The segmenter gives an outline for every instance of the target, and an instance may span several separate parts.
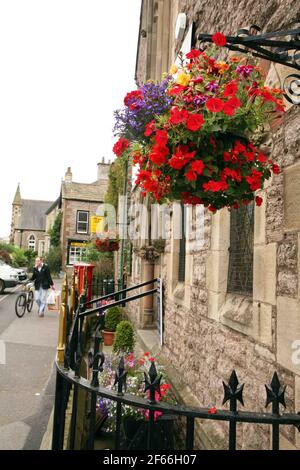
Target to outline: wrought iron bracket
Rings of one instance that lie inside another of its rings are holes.
[[[236,36],[226,36],[226,47],[230,50],[242,53],[250,53],[255,57],[265,59],[291,68],[296,71],[300,71],[300,28],[282,31],[278,31],[261,34],[256,34],[262,30],[256,25],[251,25],[248,29],[244,28],[239,30]],[[282,86],[286,93],[285,98],[293,104],[300,104],[300,74],[293,73],[285,77],[284,82]],[[212,35],[201,33],[197,37],[198,41],[203,42],[213,42]]]

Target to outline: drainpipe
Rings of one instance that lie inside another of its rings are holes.
[[[125,237],[125,226],[127,226],[127,223],[125,221],[127,208],[126,199],[127,188],[128,166],[128,161],[126,161],[125,164],[124,172],[125,174],[124,179],[123,194],[124,198],[123,202],[124,202],[122,209],[121,228],[121,247],[120,258],[119,279],[119,290],[122,290],[124,287],[124,271],[123,267],[124,261]]]

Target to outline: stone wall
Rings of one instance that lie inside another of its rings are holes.
[[[228,295],[227,290],[229,231],[230,215],[226,209],[214,216],[205,213],[205,241],[201,250],[192,250],[185,269],[193,271],[186,280],[183,290],[189,294],[189,302],[180,302],[172,293],[174,274],[170,268],[172,259],[177,256],[171,239],[167,242],[164,256],[161,263],[161,275],[167,288],[165,297],[164,342],[161,355],[170,365],[170,372],[176,382],[180,376],[179,391],[188,388],[190,397],[201,407],[222,406],[223,391],[222,380],[228,380],[232,369],[236,370],[240,382],[245,384],[245,409],[252,411],[263,411],[265,403],[265,384],[270,384],[274,370],[278,372],[280,378],[287,386],[287,412],[300,412],[300,361],[295,348],[300,341],[300,131],[299,109],[293,105],[287,111],[282,120],[278,119],[266,138],[266,148],[273,160],[281,166],[283,172],[271,178],[260,193],[264,200],[263,205],[255,210],[254,257],[254,281],[253,298]],[[264,31],[296,27],[300,11],[300,3],[294,0],[240,1],[208,0],[194,1],[180,0],[179,11],[187,13],[189,26],[193,20],[196,24],[196,31],[210,33],[218,31],[234,35],[241,27],[253,24],[260,26]],[[268,426],[239,425],[238,447],[252,449],[270,448],[270,430]],[[204,448],[226,448],[227,425],[211,423],[201,424],[198,446]],[[288,426],[281,430],[281,448],[300,448],[300,439],[293,428]],[[274,81],[274,67],[280,76],[287,71],[263,63],[267,81],[279,86]],[[132,313],[132,318],[137,321],[136,315]]]

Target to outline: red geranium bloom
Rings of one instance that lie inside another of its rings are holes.
[[[224,113],[227,115],[232,116],[237,108],[240,107],[241,103],[239,99],[235,97],[232,97],[225,103],[224,108]]]
[[[236,94],[238,87],[236,82],[234,81],[231,82],[226,85],[223,95],[223,97],[225,97],[232,96]]]
[[[179,170],[183,168],[190,160],[194,158],[195,154],[195,151],[189,152],[187,146],[178,146],[175,153],[172,156],[168,163],[170,167]]]
[[[192,205],[201,204],[203,203],[202,199],[201,199],[197,196],[191,195],[191,194],[187,192],[183,192],[185,193],[182,193],[182,200],[184,203],[185,204],[190,204]]]
[[[261,197],[257,196],[256,195],[255,201],[257,206],[261,206],[263,201],[263,199]]]
[[[195,181],[197,178],[197,173],[195,172],[191,169],[190,169],[186,172],[185,177],[188,181]]]
[[[216,32],[212,37],[212,41],[218,46],[222,47],[226,45],[226,36],[223,34],[219,32]]]
[[[157,130],[154,139],[156,143],[162,145],[166,145],[168,141],[168,134],[166,130]]]
[[[213,407],[209,409],[208,412],[208,413],[212,414],[216,414],[217,412],[217,408],[215,407]]]
[[[178,85],[180,84],[176,85],[175,85],[166,92],[171,96],[175,96],[179,94],[185,90],[187,89],[187,87],[182,85]]]
[[[188,53],[186,54],[186,58],[190,59],[194,59],[200,56],[198,55],[201,55],[201,52],[202,51],[193,49]]]
[[[211,180],[207,183],[203,184],[203,188],[205,192],[210,191],[214,192],[227,190],[228,189],[228,185],[226,181],[217,181]]]
[[[211,112],[218,112],[222,111],[224,107],[224,103],[221,99],[217,98],[212,98],[208,100],[207,99],[206,105],[207,109]]]
[[[143,96],[140,90],[137,90],[127,93],[124,99],[124,102],[125,106],[129,106],[133,100],[138,100],[142,99]]]
[[[121,137],[114,145],[113,147],[113,151],[117,157],[120,157],[124,151],[128,148],[129,144],[129,142],[128,140]]]
[[[149,136],[154,132],[156,128],[155,127],[155,121],[153,120],[147,124],[145,130],[144,135],[148,137]]]
[[[169,121],[174,125],[179,125],[177,124],[185,123],[189,115],[188,111],[184,109],[180,109],[177,107],[173,107],[171,110]]]
[[[205,166],[202,160],[197,160],[191,163],[191,169],[195,172],[200,175],[203,173],[203,170]]]
[[[189,114],[186,125],[188,129],[192,131],[196,131],[199,130],[202,126],[204,122],[203,116],[200,114]]]
[[[169,153],[169,149],[165,145],[157,144],[153,146],[152,150],[149,155],[149,159],[155,164],[157,165],[161,165],[166,163],[166,157]]]
[[[280,172],[280,168],[277,164],[273,164],[272,169],[273,173],[275,174],[279,174]]]

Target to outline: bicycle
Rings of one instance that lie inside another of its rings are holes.
[[[26,311],[31,312],[33,306],[34,300],[34,283],[30,282],[24,285],[24,291],[20,293],[16,299],[15,306],[15,311],[16,315],[20,318],[24,315]]]

